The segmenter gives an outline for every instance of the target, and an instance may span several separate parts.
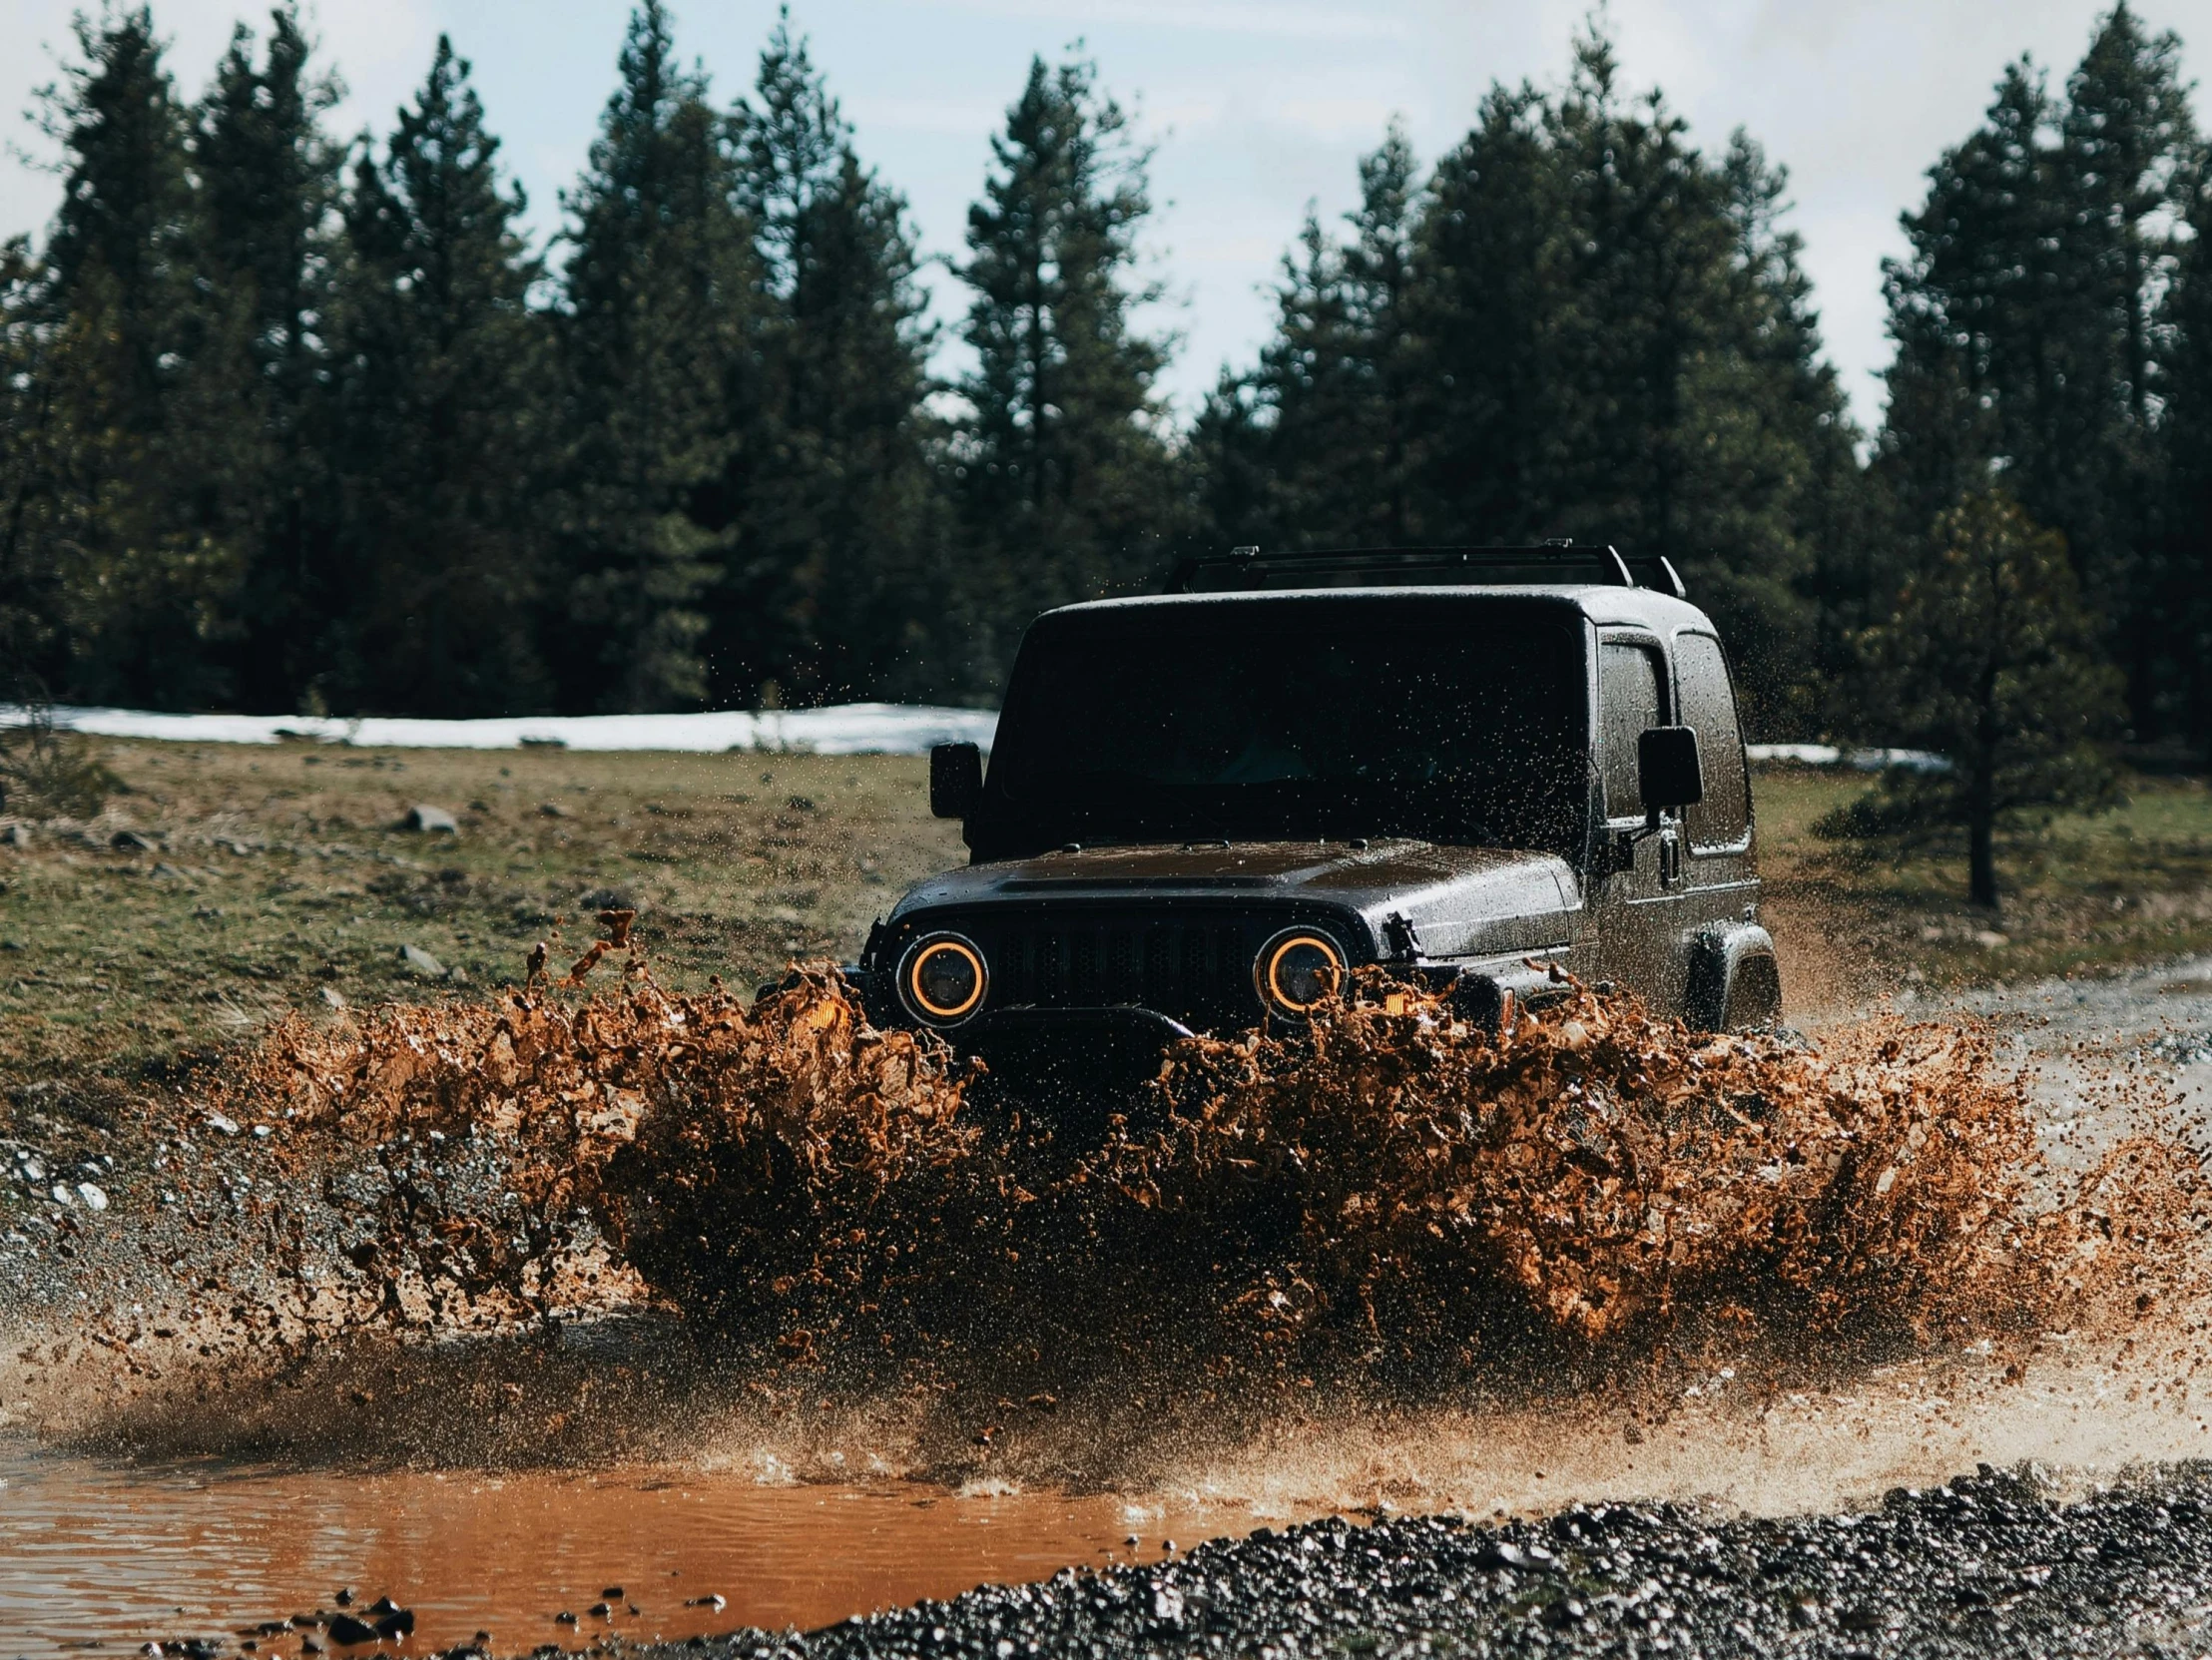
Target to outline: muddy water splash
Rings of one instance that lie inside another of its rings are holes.
[[[261,1223],[286,1298],[263,1336],[553,1321],[630,1272],[708,1346],[866,1383],[964,1380],[1026,1398],[1146,1365],[1310,1386],[1317,1377],[1398,1391],[1497,1376],[1536,1359],[1561,1380],[1621,1375],[1700,1332],[1883,1354],[1941,1340],[2023,1340],[2051,1326],[2144,1309],[2181,1291],[2206,1209],[2196,1161],[2172,1135],[2138,1134],[2079,1171],[2055,1171],[2038,1155],[2026,1081],[1977,1029],[1876,1022],[1827,1043],[1699,1034],[1585,987],[1501,1037],[1453,1020],[1448,1006],[1371,976],[1347,1005],[1297,1035],[1188,1040],[1101,1134],[1063,1135],[1038,1107],[993,1099],[934,1037],[870,1029],[831,971],[812,971],[749,1010],[725,995],[676,996],[635,964],[620,992],[574,1005],[531,993],[468,1009],[387,1009],[347,1028],[279,1027],[218,1103],[233,1116],[283,1125],[280,1153],[314,1206],[271,1205]]]

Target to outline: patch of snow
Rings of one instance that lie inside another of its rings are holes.
[[[106,708],[56,707],[51,712],[54,727],[92,736],[160,741],[270,745],[289,739],[368,748],[506,750],[540,745],[595,752],[638,751],[698,753],[924,754],[936,743],[973,742],[988,751],[995,733],[997,712],[964,708],[863,703],[803,710],[457,720],[171,714]],[[0,705],[0,727],[23,725],[29,716],[20,708]]]
[[[1747,744],[1746,755],[1753,764],[1784,764],[1824,768],[1841,766],[1862,772],[1878,772],[1896,769],[1921,773],[1945,773],[1951,769],[1949,758],[1924,750],[1893,748],[1861,748],[1848,750],[1832,745],[1805,743]]]

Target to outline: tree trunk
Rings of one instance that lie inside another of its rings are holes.
[[[1968,809],[1969,862],[1969,902],[1995,911],[1999,904],[1993,848],[1993,814],[1990,791],[1985,781],[1977,779],[1971,790]]]

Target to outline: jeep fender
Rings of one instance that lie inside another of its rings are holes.
[[[1770,1024],[1780,1018],[1782,1005],[1779,965],[1770,932],[1756,923],[1741,922],[1700,932],[1692,947],[1684,1013],[1692,1026],[1713,1031],[1748,1029]]]

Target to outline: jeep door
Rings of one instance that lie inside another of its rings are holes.
[[[1690,932],[1739,919],[1758,896],[1759,884],[1752,855],[1753,826],[1745,748],[1728,663],[1718,637],[1700,628],[1677,631],[1672,641],[1679,720],[1697,733],[1703,780],[1703,800],[1684,813],[1685,866],[1683,927]]]
[[[1638,740],[1647,728],[1671,723],[1672,682],[1658,638],[1639,630],[1605,629],[1599,635],[1598,768],[1603,799],[1603,827],[1593,863],[1593,910],[1598,932],[1594,972],[1637,991],[1660,1013],[1680,1010],[1686,986],[1687,960],[1682,921],[1681,829],[1678,813],[1664,812],[1658,832],[1645,834],[1647,816],[1638,781]]]

